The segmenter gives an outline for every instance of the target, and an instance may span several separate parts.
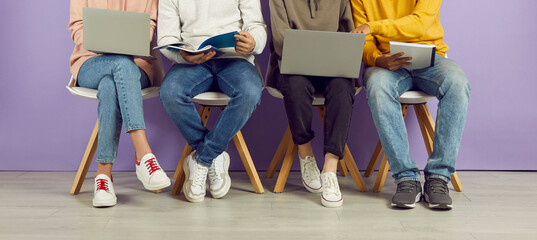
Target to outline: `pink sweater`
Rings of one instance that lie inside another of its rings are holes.
[[[71,0],[70,11],[70,20],[67,28],[72,31],[72,38],[75,43],[74,49],[70,59],[70,70],[75,79],[78,75],[80,68],[84,62],[90,58],[98,55],[83,48],[83,32],[82,9],[85,7],[135,12],[146,13],[150,14],[150,30],[151,38],[152,40],[156,26],[158,4],[158,0]],[[134,61],[148,76],[153,86],[160,85],[160,66],[157,65],[158,60],[150,60],[139,58],[135,58]],[[152,55],[160,59],[158,51],[152,51]]]

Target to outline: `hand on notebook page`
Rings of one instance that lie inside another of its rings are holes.
[[[212,50],[207,52],[196,54],[192,54],[182,50],[180,50],[180,53],[183,58],[188,62],[194,64],[201,64],[209,60],[216,55],[216,51],[212,51]]]
[[[405,54],[402,52],[391,55],[389,54],[385,54],[376,58],[376,63],[375,63],[377,67],[381,67],[392,71],[395,71],[403,67],[405,67],[411,65],[409,61],[413,59],[410,57],[400,58]]]
[[[239,35],[234,35],[236,40],[236,42],[235,51],[240,54],[245,55],[250,54],[248,53],[252,52],[255,47],[255,42],[254,38],[247,32],[241,31],[240,30]]]

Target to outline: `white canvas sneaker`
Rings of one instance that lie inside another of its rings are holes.
[[[107,175],[103,174],[99,174],[95,179],[94,191],[93,206],[96,207],[108,207],[116,205],[117,201],[113,186],[112,181]]]
[[[336,173],[331,172],[321,173],[321,177],[323,189],[321,196],[321,202],[323,206],[328,207],[340,207],[343,203],[343,198],[339,186]]]
[[[307,190],[313,193],[319,193],[323,191],[320,176],[320,171],[317,166],[316,159],[312,156],[307,156],[304,160],[299,157],[301,173],[302,180],[303,184]]]
[[[142,182],[144,187],[148,190],[159,190],[167,187],[171,185],[171,181],[166,174],[161,168],[157,161],[155,156],[150,153],[143,156],[143,158],[138,162],[136,159],[136,174],[138,179]]]
[[[198,163],[194,158],[195,151],[188,155],[183,164],[183,168],[185,173],[185,182],[183,186],[183,191],[187,199],[191,202],[199,202],[203,201],[206,193],[206,183],[208,171],[208,168]]]
[[[228,192],[230,188],[231,182],[230,175],[229,177],[228,171],[230,163],[230,158],[227,152],[225,151],[216,158],[215,158],[211,166],[208,170],[209,184],[209,190],[213,198],[221,198],[225,196]]]

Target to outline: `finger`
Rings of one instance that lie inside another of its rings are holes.
[[[402,58],[398,58],[394,60],[394,63],[399,64],[406,62],[408,62],[412,60],[412,58],[410,57],[406,57]]]
[[[402,57],[404,54],[404,52],[398,52],[400,53],[396,53],[392,55],[391,54],[391,58],[396,59]]]
[[[251,34],[249,32],[241,31],[238,33],[242,36],[244,36],[248,38],[252,38]]]
[[[247,48],[251,45],[250,44],[245,42],[237,42],[236,45],[236,47]]]
[[[235,35],[236,40],[242,42],[248,42],[251,40],[245,36],[241,35]]]
[[[395,71],[401,68],[411,65],[411,63],[409,62],[404,62],[400,64],[393,65],[390,70]]]

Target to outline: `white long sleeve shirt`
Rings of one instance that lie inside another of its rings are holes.
[[[163,45],[181,42],[187,42],[197,47],[205,40],[212,36],[233,31],[242,31],[249,32],[255,40],[255,47],[249,55],[244,56],[238,53],[233,49],[222,49],[225,53],[217,58],[242,58],[247,60],[253,64],[254,60],[254,55],[260,54],[263,50],[266,44],[267,36],[267,30],[263,18],[261,10],[260,0],[159,0],[157,28],[158,34],[158,45]],[[174,62],[181,63],[187,63],[177,51],[172,51],[165,49],[161,49],[161,52],[169,59]]]

